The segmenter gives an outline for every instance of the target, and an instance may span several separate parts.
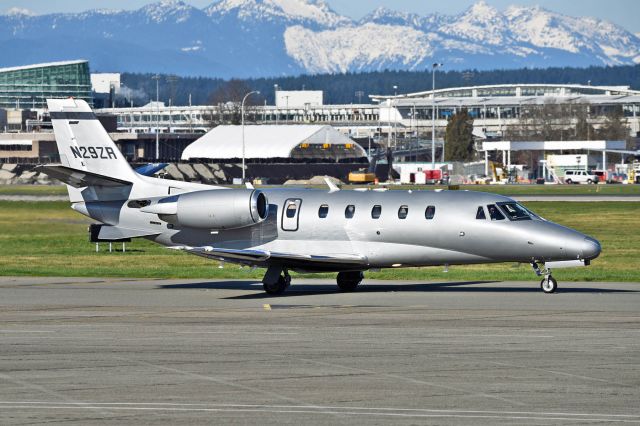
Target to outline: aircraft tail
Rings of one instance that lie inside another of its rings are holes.
[[[67,183],[71,202],[94,201],[112,199],[126,199],[132,187],[140,178],[130,166],[97,118],[86,101],[72,98],[66,99],[48,99],[47,102],[62,166],[42,166],[40,170]]]
[[[49,110],[62,165],[71,168],[109,177],[132,182],[138,177],[122,155],[85,100],[67,98],[69,99],[48,99],[47,102]]]

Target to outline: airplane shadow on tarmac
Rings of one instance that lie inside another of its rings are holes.
[[[418,283],[388,284],[382,283],[363,284],[353,293],[416,292],[460,292],[483,293],[532,293],[541,292],[540,288],[536,281],[532,281],[531,287],[490,285],[501,281],[460,281],[462,282]],[[255,291],[256,293],[228,297],[224,299],[269,299],[277,297],[309,296],[313,295],[342,293],[335,284],[292,284],[282,295],[274,296],[264,293],[261,282],[250,280],[241,281],[219,281],[160,285],[158,289],[209,289],[240,290]],[[606,293],[635,293],[640,291],[609,288],[595,288],[573,287],[569,281],[565,286],[559,287],[557,293],[589,294]]]

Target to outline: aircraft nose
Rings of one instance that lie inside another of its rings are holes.
[[[599,242],[595,239],[590,237],[585,237],[582,244],[582,252],[584,259],[589,260],[594,259],[599,256],[601,250],[601,246]]]

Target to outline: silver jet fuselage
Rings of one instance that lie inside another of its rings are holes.
[[[277,188],[259,190],[266,195],[269,204],[267,217],[258,223],[234,229],[207,229],[184,226],[174,223],[166,216],[147,213],[120,203],[96,203],[94,209],[110,210],[116,226],[138,229],[143,227],[158,230],[158,235],[149,238],[163,245],[174,247],[208,247],[239,250],[251,249],[283,253],[300,253],[311,256],[357,256],[363,259],[366,269],[374,268],[503,262],[542,262],[592,259],[600,253],[600,247],[597,241],[572,229],[544,220],[532,214],[526,218],[511,220],[501,206],[517,204],[511,198],[493,194],[468,191],[408,191],[346,190],[333,192],[316,189]],[[328,262],[322,265],[293,261],[283,266],[301,270],[326,270],[337,271],[364,268]],[[206,211],[207,201],[224,194],[224,190],[191,192],[203,196],[199,208]],[[492,220],[489,209],[499,209],[501,219]],[[168,197],[151,199],[152,206],[167,201]],[[258,260],[250,263],[264,266]]]

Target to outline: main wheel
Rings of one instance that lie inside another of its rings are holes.
[[[362,280],[365,275],[360,271],[353,272],[342,272],[338,273],[337,278],[337,284],[340,290],[345,292],[349,292],[355,290]]]
[[[550,294],[555,292],[557,288],[557,281],[551,276],[549,276],[542,279],[540,284],[542,289],[544,293]]]
[[[276,283],[271,283],[263,282],[263,287],[265,292],[271,295],[279,295],[283,293],[290,284],[290,277],[287,277],[280,275]]]

